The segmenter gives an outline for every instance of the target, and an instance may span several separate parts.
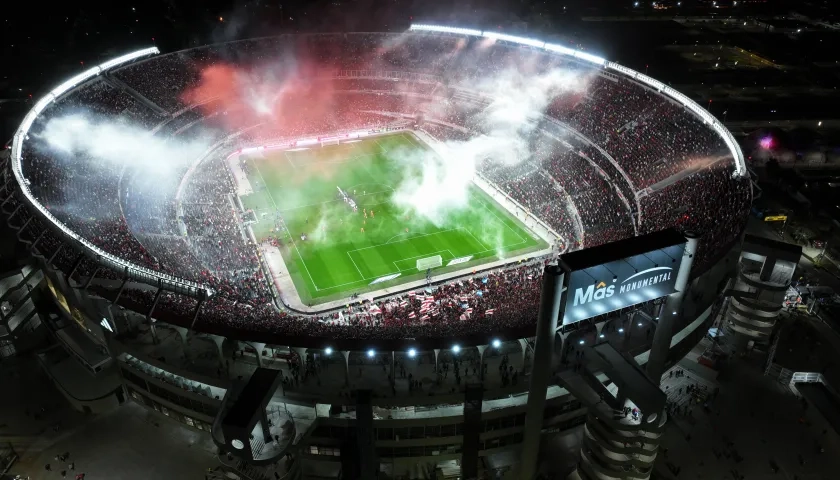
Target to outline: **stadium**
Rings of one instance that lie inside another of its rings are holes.
[[[351,364],[376,366],[389,351],[392,368],[398,350],[404,360],[429,357],[436,371],[441,350],[485,357],[486,346],[520,355],[524,371],[536,322],[543,268],[558,256],[672,228],[698,236],[691,275],[691,307],[682,316],[673,357],[696,343],[713,318],[752,199],[744,157],[730,133],[702,107],[664,83],[588,52],[496,32],[415,24],[408,32],[289,35],[213,45],[163,55],[154,47],[113,59],[71,78],[36,103],[16,133],[3,172],[2,209],[19,240],[40,260],[51,290],[73,319],[98,331],[119,361],[126,388],[136,400],[155,396],[138,390],[137,369],[156,368],[215,389],[231,383],[223,374],[214,382],[185,372],[211,371],[231,353],[252,357],[259,367],[278,357],[303,364],[326,361],[334,350],[346,352],[340,368],[348,379]],[[642,298],[634,306],[561,327],[565,356],[567,337],[581,344],[621,333],[643,316],[652,327],[661,298]],[[213,366],[171,369],[131,342],[148,334],[154,346],[165,328],[178,332],[185,357],[192,338],[210,339]],[[503,397],[522,390],[506,373],[484,398]],[[217,401],[210,410],[180,409],[208,426],[221,407]],[[566,422],[573,399],[556,392],[549,399]],[[464,402],[459,388],[424,401],[439,404]],[[415,462],[418,453],[387,449],[389,456]],[[643,334],[628,352],[642,356],[648,347]],[[288,445],[263,455],[271,460],[287,452]],[[507,439],[508,446],[520,443],[521,433]]]

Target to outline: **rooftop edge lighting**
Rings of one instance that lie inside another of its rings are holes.
[[[685,95],[662,83],[648,76],[614,62],[610,62],[601,57],[560,45],[544,42],[537,39],[521,37],[489,31],[424,24],[411,25],[410,30],[445,33],[453,33],[491,38],[542,48],[546,50],[580,59],[621,73],[635,80],[654,88],[660,93],[678,102],[706,123],[711,125],[713,129],[721,138],[729,150],[735,162],[736,176],[747,176],[746,162],[743,153],[729,130],[705,109]]]
[[[145,56],[160,53],[157,47],[150,47],[123,55],[86,70],[61,83],[37,101],[33,107],[26,115],[14,135],[11,152],[11,161],[12,171],[27,201],[67,236],[83,245],[87,250],[95,254],[102,265],[123,270],[132,278],[147,282],[151,279],[163,280],[166,284],[177,290],[190,290],[206,293],[209,298],[214,292],[209,287],[164,273],[140,266],[108,253],[74,232],[55,217],[31,194],[28,181],[23,174],[21,161],[24,141],[28,140],[29,130],[37,117],[54,101],[68,91],[80,84],[114,67]]]

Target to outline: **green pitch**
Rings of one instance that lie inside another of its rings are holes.
[[[257,221],[252,227],[259,242],[271,236],[278,240],[283,257],[302,300],[310,305],[347,297],[352,294],[389,287],[426,277],[416,266],[417,259],[441,255],[443,266],[431,270],[433,276],[450,271],[473,267],[488,262],[545,248],[547,244],[529,232],[522,224],[477,187],[471,186],[466,207],[449,210],[436,224],[392,202],[393,193],[407,176],[420,173],[389,159],[389,152],[417,152],[428,147],[410,133],[401,133],[331,146],[315,145],[306,150],[268,152],[261,158],[253,157],[246,159],[247,171],[254,193],[242,197],[243,206],[254,210]],[[359,206],[356,213],[340,196],[338,186]],[[447,267],[449,261],[470,256],[470,261]],[[398,274],[396,278],[371,284],[378,279]]]

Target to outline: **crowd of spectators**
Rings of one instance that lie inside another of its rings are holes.
[[[378,301],[353,304],[321,315],[305,315],[275,307],[256,248],[243,229],[231,177],[220,158],[209,158],[191,173],[178,204],[174,195],[189,166],[175,168],[169,185],[143,185],[129,171],[102,171],[69,155],[24,149],[23,168],[36,198],[65,225],[105,251],[142,266],[205,284],[217,293],[203,303],[198,319],[208,327],[316,337],[397,339],[471,335],[527,326],[535,321],[541,268],[546,259]],[[593,73],[586,92],[559,93],[543,113],[579,132],[589,141],[534,138],[531,157],[515,165],[500,165],[488,157],[478,169],[499,188],[562,235],[571,250],[601,244],[634,235],[674,226],[703,235],[694,269],[706,269],[742,231],[750,199],[750,181],[733,178],[732,159],[710,162],[728,154],[719,136],[687,111],[634,82]],[[156,57],[109,73],[116,81],[101,78],[81,87],[47,109],[45,119],[86,108],[99,117],[118,116],[162,135],[189,135],[190,126],[203,120],[203,112],[184,103],[182,92],[199,81],[202,68],[217,62],[246,62],[301,54],[321,66],[331,66],[333,70],[410,71],[439,76],[441,84],[374,79],[344,78],[329,81],[338,96],[329,115],[314,117],[292,108],[278,130],[260,128],[238,138],[241,145],[382,125],[394,119],[374,112],[390,112],[428,118],[421,129],[439,140],[462,141],[481,128],[476,118],[488,104],[457,89],[523,61],[520,54],[543,70],[562,63],[555,59],[540,64],[541,53],[498,45],[472,49],[456,37],[420,37],[412,41],[384,42],[385,34],[311,35],[239,42]],[[36,217],[30,222],[28,239],[39,238],[38,250],[67,272],[75,267],[79,254],[58,235],[44,230],[44,221]],[[199,303],[192,298],[166,292],[157,302],[158,311],[193,316]],[[676,182],[640,197],[641,212],[636,211],[635,193],[688,169],[693,172]],[[149,308],[154,298],[153,290],[126,288],[124,298]],[[126,90],[115,88],[121,81],[171,115],[165,119]],[[93,260],[83,260],[74,271],[81,278],[98,270]],[[99,277],[116,278],[120,274],[99,270]],[[44,122],[40,118],[32,129],[36,134]],[[440,95],[442,100],[428,100],[428,95]]]

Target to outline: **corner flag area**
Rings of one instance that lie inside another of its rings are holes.
[[[436,155],[425,144],[408,131],[331,145],[274,151],[239,158],[254,192],[241,197],[243,205],[254,212],[252,228],[259,243],[268,242],[278,247],[302,302],[313,305],[425,278],[428,273],[433,276],[547,248],[547,244],[475,185],[470,185],[466,205],[450,208],[434,223],[407,206],[395,203],[395,192],[405,181],[422,174],[399,160],[412,155]]]

